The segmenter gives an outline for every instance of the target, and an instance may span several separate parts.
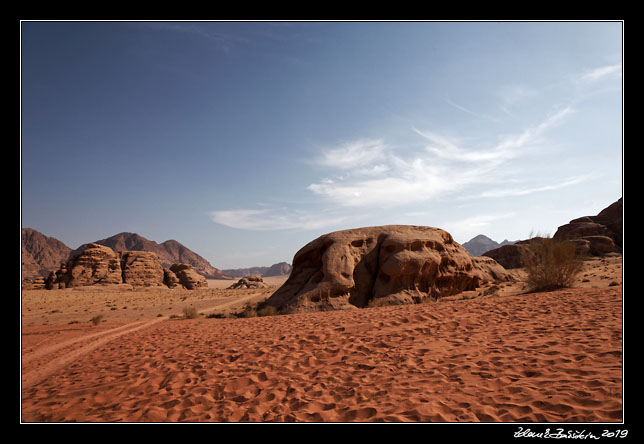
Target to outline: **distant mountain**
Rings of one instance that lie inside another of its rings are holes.
[[[51,270],[58,269],[62,262],[66,262],[72,249],[53,237],[49,237],[31,228],[22,228],[22,267],[23,279],[33,279],[41,277],[46,277]]]
[[[500,247],[504,245],[514,244],[516,241],[508,241],[507,239],[500,243],[497,242],[484,235],[481,234],[476,236],[469,241],[462,244],[470,254],[472,256],[481,256],[486,252]]]
[[[157,254],[162,267],[169,268],[172,264],[179,263],[185,263],[191,265],[194,270],[200,274],[208,278],[222,278],[226,277],[222,271],[214,267],[205,259],[175,240],[168,240],[160,244],[149,240],[135,233],[122,232],[106,239],[95,241],[95,243],[109,247],[116,251],[144,251],[153,252]],[[83,244],[77,249],[72,252],[70,256],[75,256],[81,252],[86,248],[87,244]]]
[[[226,269],[222,270],[224,274],[235,277],[240,277],[258,275],[265,277],[277,276],[290,274],[292,266],[285,262],[280,262],[269,267],[263,266],[235,269]]]

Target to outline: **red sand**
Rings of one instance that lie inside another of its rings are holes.
[[[69,326],[72,331],[59,342],[31,340],[23,354],[23,385],[22,418],[23,422],[188,421],[196,422],[249,421],[313,421],[568,422],[621,422],[622,416],[622,286],[602,288],[578,288],[545,293],[490,296],[418,305],[244,319],[156,319],[100,326],[101,330]],[[23,332],[23,347],[27,332],[35,333],[47,327],[35,327]]]

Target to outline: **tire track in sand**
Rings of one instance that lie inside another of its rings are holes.
[[[84,355],[102,346],[119,337],[153,325],[170,318],[165,316],[146,321],[138,321],[119,326],[112,329],[64,341],[27,354],[22,357],[22,390],[27,389],[40,382],[57,371],[67,366]],[[219,308],[223,308],[247,301],[261,295],[261,293],[255,293],[199,310],[200,313]],[[25,369],[26,365],[38,359],[53,355],[52,359],[40,365],[34,365],[33,368]]]

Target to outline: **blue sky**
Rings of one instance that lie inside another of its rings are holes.
[[[158,242],[174,238],[222,269],[290,262],[298,249],[322,234],[341,229],[388,224],[428,225],[446,229],[462,244],[479,233],[498,241],[524,239],[532,232],[554,233],[559,225],[579,216],[596,214],[622,195],[622,22],[23,22],[21,26],[21,171],[22,225],[59,239],[71,248],[127,230]]]

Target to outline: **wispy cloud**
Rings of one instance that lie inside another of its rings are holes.
[[[360,169],[367,165],[372,165],[386,161],[388,148],[384,142],[380,139],[373,140],[367,139],[360,139],[323,151],[321,156],[317,159],[317,163],[322,166],[346,170],[351,170]]]
[[[589,179],[589,176],[574,176],[554,184],[540,186],[517,188],[516,186],[511,188],[498,189],[488,190],[476,195],[477,198],[496,198],[501,197],[522,196],[539,192],[550,191],[559,189],[581,183]]]
[[[597,82],[604,79],[621,77],[622,73],[622,67],[621,63],[617,64],[603,66],[591,69],[583,73],[579,78],[580,81],[587,83],[592,83]]]
[[[496,181],[493,176],[500,166],[510,160],[526,154],[528,149],[544,144],[544,137],[549,130],[562,123],[573,110],[569,106],[557,110],[536,124],[519,133],[504,137],[497,143],[488,147],[462,147],[460,142],[433,132],[412,129],[426,141],[424,149],[403,155],[380,141],[373,143],[358,142],[345,144],[324,153],[320,162],[320,166],[333,167],[342,171],[342,175],[310,184],[308,189],[334,205],[359,208],[374,207],[392,207],[407,204],[425,202],[437,197],[462,190],[468,186],[485,184]],[[378,177],[366,177],[363,172],[379,165],[387,166]],[[352,171],[349,167],[358,165],[359,169]]]
[[[284,208],[265,208],[261,209],[242,209],[213,211],[208,214],[213,222],[234,228],[259,231],[270,230],[310,230],[326,228],[342,223],[348,217],[337,215],[329,214],[325,212],[316,212],[296,210],[291,210]]]
[[[455,108],[477,118],[494,122],[499,122],[499,119],[489,115],[482,113],[474,111],[453,101],[447,94],[446,96],[446,103]]]
[[[374,212],[395,208],[402,209],[397,215],[403,220],[414,219],[429,201],[456,199],[460,200],[505,198],[555,191],[591,180],[590,175],[549,176],[535,172],[523,162],[534,156],[542,156],[545,148],[552,150],[557,143],[551,139],[552,131],[569,120],[571,116],[583,111],[582,100],[597,81],[621,75],[621,64],[593,68],[570,76],[558,83],[539,88],[515,85],[507,90],[500,107],[508,107],[540,97],[540,91],[565,87],[572,91],[566,103],[551,107],[549,113],[514,132],[497,137],[494,141],[482,142],[478,139],[454,137],[433,129],[425,129],[412,126],[410,131],[420,139],[403,144],[393,143],[385,138],[360,138],[323,149],[311,162],[323,173],[306,188],[317,201],[318,210],[313,212],[280,208],[241,209],[211,212],[212,221],[232,227],[255,230],[298,229],[316,229],[346,223]],[[480,215],[452,223],[453,229],[469,233],[512,215],[504,214],[497,215]],[[478,113],[454,102],[447,96],[447,104],[474,116],[485,118],[485,114]]]

